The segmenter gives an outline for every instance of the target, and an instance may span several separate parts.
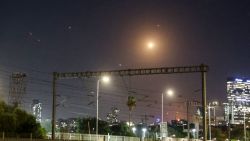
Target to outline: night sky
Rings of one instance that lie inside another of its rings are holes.
[[[43,118],[51,118],[51,83],[53,71],[63,72],[88,71],[152,67],[164,67],[196,65],[203,63],[209,65],[207,96],[209,100],[215,100],[226,101],[226,77],[250,77],[250,2],[246,0],[131,0],[105,0],[101,1],[89,0],[69,0],[47,1],[0,1],[0,91],[2,98],[7,101],[9,92],[9,77],[12,72],[27,72],[27,91],[23,98],[23,105],[28,110],[33,99],[39,99],[43,104]],[[174,89],[176,96],[172,99],[166,98],[166,112],[169,112],[169,119],[174,118],[176,112],[180,112],[179,116],[184,116],[185,109],[183,104],[176,104],[186,99],[200,98],[201,92],[197,91],[200,87],[200,74],[172,75],[144,76],[126,77],[122,78],[118,77],[112,79],[110,84],[101,86],[100,113],[103,119],[113,106],[120,109],[120,119],[128,119],[126,101],[128,95],[135,95],[138,101],[133,117],[139,122],[144,114],[160,117],[160,104],[161,92],[168,88]],[[60,80],[58,86],[58,108],[57,117],[61,118],[85,116],[95,116],[95,101],[96,77],[87,79],[67,80]],[[149,40],[155,42],[156,47],[152,50],[145,48]]]

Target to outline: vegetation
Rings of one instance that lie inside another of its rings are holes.
[[[46,131],[47,132],[51,132],[52,127],[51,122],[51,120],[44,120],[46,121],[42,121],[41,123],[42,129],[43,127]]]
[[[79,133],[90,134],[88,133],[92,134],[95,134],[96,132],[95,127],[96,129],[96,118],[92,118],[88,117],[90,118],[79,118],[77,121],[77,132]],[[108,123],[104,121],[100,120],[98,122],[98,133],[101,134],[108,134],[110,131]]]
[[[136,135],[132,132],[131,128],[127,124],[123,122],[115,124],[109,124],[108,122],[100,120],[98,123],[99,123],[99,134],[107,135],[109,133],[110,135],[129,136],[136,136],[140,137],[142,134],[142,128],[143,128],[147,127],[147,137],[154,139],[158,139],[156,137],[160,135],[160,129],[159,125],[152,125],[148,127],[145,124],[137,124],[136,127]],[[79,133],[90,134],[94,134],[97,132],[95,131],[96,125],[96,118],[79,118],[77,121],[77,132]],[[216,128],[212,127],[212,138],[216,138],[218,140],[224,140],[228,138],[228,127],[226,126],[217,127]],[[168,132],[169,136],[173,136],[173,135],[177,138],[183,138],[187,137],[187,133],[183,132],[183,128],[179,126],[169,125],[168,126]],[[230,135],[231,135],[231,139],[243,140],[244,136],[243,127],[241,126],[233,126]],[[249,137],[250,133],[250,129],[247,129],[247,136]],[[191,133],[190,137],[193,138]],[[194,128],[192,126],[192,125],[190,127]]]
[[[169,136],[175,135],[175,137],[179,138],[183,138],[187,136],[187,133],[184,133],[182,129],[178,127],[174,126],[169,126],[168,124],[168,130],[169,134],[168,132]]]
[[[115,135],[126,136],[135,136],[130,128],[126,123],[123,122],[121,123],[110,126],[111,135]]]
[[[129,125],[130,127],[131,119],[131,114],[133,109],[135,108],[136,104],[136,100],[134,96],[128,96],[127,107],[128,105],[129,111]]]
[[[100,134],[108,134],[108,133],[112,135],[132,136],[134,136],[134,135],[131,130],[127,125],[128,124],[124,123],[123,122],[111,125],[108,124],[108,122],[100,120],[98,122],[99,127],[98,130],[99,135]],[[78,133],[91,134],[95,134],[96,130],[95,131],[96,125],[96,118],[79,118],[77,122],[77,131]]]
[[[37,124],[35,117],[20,109],[15,106],[10,106],[4,103],[5,102],[0,102],[0,132],[5,132],[5,136],[8,137],[17,137],[15,136],[22,137],[30,137],[30,134],[32,134],[32,137],[37,138],[43,138],[45,135],[45,131],[41,126],[38,122]]]

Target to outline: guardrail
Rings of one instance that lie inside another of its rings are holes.
[[[141,141],[142,139],[138,137],[119,136],[109,135],[101,135],[89,134],[71,133],[56,133],[55,136],[56,141]],[[2,136],[0,139],[0,141],[51,141],[51,136],[48,136],[48,139],[36,139],[32,138],[32,134],[29,138],[28,138],[10,137],[12,138]],[[202,141],[198,139],[189,139],[189,140],[185,138],[167,138],[163,141]],[[150,138],[144,138],[144,141],[157,141]]]

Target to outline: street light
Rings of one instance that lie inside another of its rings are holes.
[[[134,134],[136,131],[136,127],[133,127],[132,130]]]
[[[247,129],[246,122],[246,114],[247,110],[243,105],[242,109],[243,115],[243,121],[244,135],[244,141],[246,141],[247,140],[246,135],[246,127]]]
[[[169,89],[167,92],[167,95],[171,97],[175,94],[174,93],[173,90]]]
[[[214,111],[214,126],[216,123],[215,124],[216,120],[215,117],[216,119],[215,112],[215,105],[216,107],[219,103],[216,101],[212,101],[214,102],[209,102],[208,107],[208,114],[209,118],[208,116],[209,120],[208,118],[209,122],[209,125],[208,123],[209,127],[209,140],[211,140],[211,113],[210,109],[212,109],[213,107]]]
[[[244,108],[243,112],[244,116],[243,114],[244,118],[243,116],[244,120],[244,141],[246,141],[247,137],[246,139],[246,112]]]
[[[162,123],[161,121],[162,125],[163,127],[164,119],[164,95],[165,93],[162,93]],[[172,97],[173,97],[174,93],[173,90],[169,89],[168,89],[166,93],[167,95],[167,96]],[[166,137],[168,137],[168,128],[166,123]],[[163,132],[161,136],[163,137]]]
[[[195,135],[196,129],[192,129],[193,137],[195,140],[196,136]]]
[[[96,100],[96,104],[97,102],[96,107],[96,137],[97,141],[98,141],[98,126],[99,112],[99,92],[100,82],[108,83],[110,80],[111,79],[107,76],[102,76],[102,78],[97,80],[97,85]]]
[[[108,76],[104,76],[103,75],[102,80],[104,83],[109,83],[110,79],[110,77]]]
[[[146,131],[148,130],[144,127],[143,129],[142,127],[142,141],[144,141]]]
[[[190,130],[189,115],[189,108],[190,104],[192,106],[197,106],[198,101],[194,100],[188,100],[188,98],[184,98],[185,100],[186,105],[186,109],[187,123],[187,138],[189,141],[190,137]],[[170,89],[168,92],[170,95],[173,94],[173,93]],[[200,90],[196,90],[192,92],[194,92],[194,93],[199,91]],[[179,96],[182,97],[182,95]],[[184,130],[184,125],[183,128]],[[198,133],[198,130],[197,131]]]
[[[144,133],[148,130],[146,128],[142,128],[142,130]]]
[[[208,110],[209,124],[209,140],[211,140],[211,116],[210,111],[211,107],[210,104],[212,103],[209,103],[208,106]]]

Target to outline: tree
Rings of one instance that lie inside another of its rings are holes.
[[[211,129],[212,133],[212,138],[216,138],[218,140],[225,140],[227,137],[227,131],[224,131],[220,128],[218,128],[212,127],[212,131]]]
[[[129,126],[124,122],[120,122],[122,123],[116,124],[111,126],[110,129],[112,135],[127,136],[135,136],[132,131],[130,127],[129,129]]]
[[[99,120],[98,124],[99,128],[98,129],[98,133],[103,134],[108,134],[108,133],[112,135],[130,136],[134,136],[134,135],[131,130],[125,122],[121,122],[116,124],[114,124],[111,126],[109,126],[108,122],[101,120]],[[95,130],[94,129],[96,126],[96,118],[92,118],[88,117],[89,118],[79,118],[77,121],[77,131],[78,133],[91,134],[95,134]]]
[[[174,135],[176,136],[174,137],[181,138],[182,138],[186,136],[186,133],[183,132],[182,128],[181,128],[177,126],[169,126],[168,124],[168,132],[169,136]]]
[[[41,126],[48,132],[51,132],[52,127],[51,122],[51,120],[46,120],[41,122]]]
[[[127,107],[128,105],[129,111],[129,127],[130,125],[131,119],[131,115],[132,111],[136,106],[136,98],[133,96],[128,96]]]
[[[232,128],[230,135],[231,137],[231,139],[243,140],[244,138],[244,128],[243,127],[239,125],[240,126],[236,125]]]
[[[3,102],[0,102],[0,132],[5,132],[6,134],[6,136],[13,136],[17,135],[20,137],[29,137],[31,132],[32,134],[32,136],[36,138],[43,138],[45,135],[45,131],[41,126],[38,122],[37,124],[35,117],[22,110],[17,107],[8,105]]]
[[[88,117],[89,118],[79,118],[77,121],[77,132],[79,133],[83,133],[88,134],[88,133],[92,134],[96,133],[95,132],[94,128],[96,127],[96,118],[92,118]],[[100,120],[98,122],[98,133],[101,134],[108,134],[110,132],[110,128],[109,127],[108,122]]]

